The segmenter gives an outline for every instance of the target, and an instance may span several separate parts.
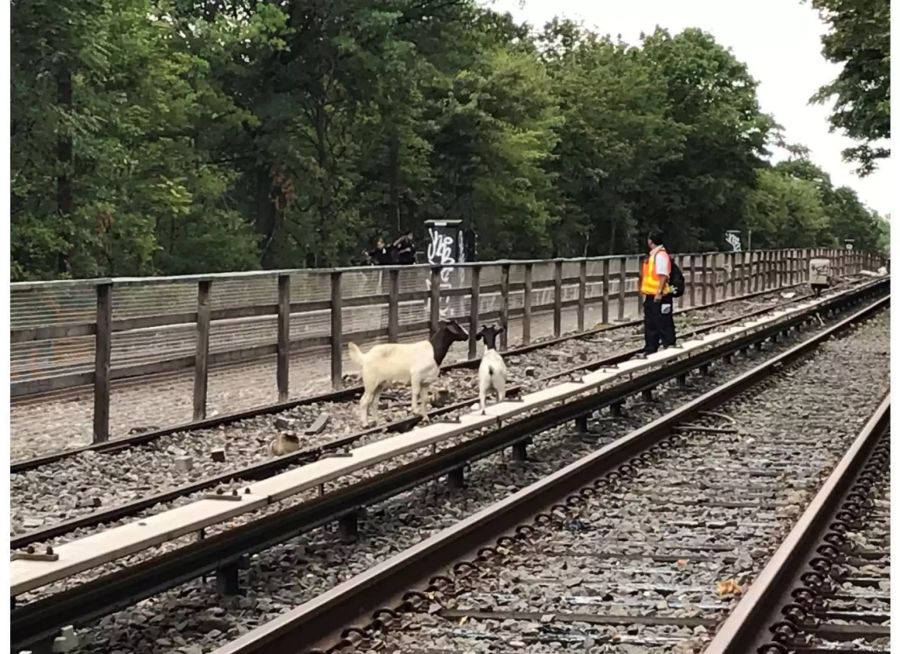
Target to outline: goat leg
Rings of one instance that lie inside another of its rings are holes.
[[[423,385],[421,389],[422,394],[420,400],[421,406],[422,423],[428,422],[428,408],[430,388],[426,385]]]
[[[372,397],[372,393],[367,389],[363,394],[360,400],[360,419],[363,425],[368,425],[368,411],[371,401]]]
[[[385,384],[379,384],[376,388],[373,393],[372,406],[372,419],[377,423],[379,419],[380,406],[379,406],[381,395]]]
[[[499,378],[494,381],[494,385],[498,395],[498,401],[503,402],[505,398],[505,380]]]
[[[421,382],[420,378],[416,376],[411,376],[411,390],[412,412],[413,414],[418,413],[418,401],[419,395],[421,388]]]

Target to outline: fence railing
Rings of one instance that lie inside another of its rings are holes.
[[[484,262],[457,264],[449,272],[429,265],[311,270],[288,270],[150,278],[123,278],[11,284],[11,395],[14,401],[81,388],[93,390],[93,440],[108,440],[111,382],[193,370],[193,418],[205,418],[210,369],[275,357],[277,394],[282,401],[289,397],[289,367],[300,351],[317,351],[330,357],[331,385],[336,389],[342,385],[346,341],[365,343],[408,340],[426,335],[444,316],[458,320],[469,330],[468,356],[474,358],[479,324],[495,320],[507,327],[513,319],[521,322],[521,343],[530,343],[534,316],[552,314],[554,336],[561,336],[564,310],[576,312],[578,331],[584,330],[587,309],[599,306],[601,323],[625,319],[630,301],[640,313],[640,255],[575,259]],[[795,249],[787,250],[675,255],[685,275],[686,291],[679,304],[692,306],[802,283],[807,279],[810,257],[830,257],[834,274],[840,276],[879,266],[882,259],[870,253],[844,250]],[[507,334],[502,334],[500,348],[507,348]]]

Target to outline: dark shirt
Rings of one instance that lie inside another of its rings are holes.
[[[397,243],[396,258],[397,263],[401,265],[411,265],[415,263],[415,255],[416,251],[413,242],[406,240],[402,240]]]
[[[368,252],[369,257],[378,265],[389,265],[393,262],[392,251],[391,253],[392,248],[386,247],[376,248]]]

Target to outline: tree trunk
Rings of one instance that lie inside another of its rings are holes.
[[[315,245],[316,249],[316,263],[319,264],[318,252],[322,252],[326,258],[330,247],[329,237],[335,226],[335,218],[333,208],[333,172],[330,167],[330,159],[327,142],[327,117],[325,103],[325,98],[321,98],[316,110],[316,141],[317,163],[319,168],[321,193],[319,208],[319,224],[316,231],[319,242]]]
[[[399,135],[394,131],[391,136],[389,146],[390,199],[392,213],[395,215],[397,234],[404,233],[401,222],[400,191],[399,187],[400,183],[400,144]]]
[[[74,208],[74,203],[72,185],[72,169],[73,145],[71,136],[59,128],[57,136],[57,160],[58,164],[57,187],[57,209],[59,214],[66,222],[71,221]],[[57,85],[57,102],[60,109],[63,113],[68,113],[72,110],[73,100],[72,77],[67,64],[63,63],[57,73],[56,79]],[[69,242],[66,250],[58,253],[57,260],[57,273],[64,274],[70,270],[69,256],[73,244]]]
[[[264,165],[257,168],[256,179],[256,198],[255,229],[262,237],[261,265],[264,269],[273,267],[275,257],[273,247],[276,234],[276,210],[271,196],[272,184],[272,178],[268,167]]]

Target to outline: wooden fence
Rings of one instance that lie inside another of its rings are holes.
[[[531,341],[532,316],[552,313],[554,336],[561,335],[563,309],[576,310],[578,330],[584,330],[586,307],[599,304],[602,323],[624,319],[629,301],[640,311],[640,255],[562,260],[482,262],[454,265],[449,273],[439,267],[421,266],[272,271],[155,278],[123,278],[11,284],[11,395],[14,402],[76,388],[93,389],[93,440],[97,442],[109,439],[110,383],[194,368],[193,413],[195,421],[205,418],[210,368],[275,357],[278,398],[288,398],[291,356],[308,349],[330,351],[332,387],[341,388],[345,345],[348,338],[360,343],[409,340],[427,334],[442,317],[453,317],[469,329],[468,357],[476,356],[475,334],[483,321],[496,320],[506,327],[514,317],[521,322],[523,344]],[[882,264],[877,256],[859,251],[794,249],[790,250],[676,255],[686,279],[686,294],[679,302],[690,306],[801,283],[807,279],[809,258],[830,257],[834,274],[841,276]],[[505,333],[499,347],[508,345]]]

